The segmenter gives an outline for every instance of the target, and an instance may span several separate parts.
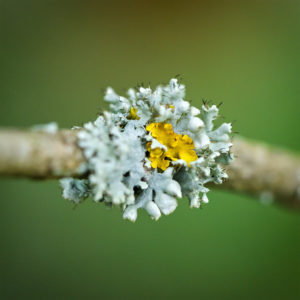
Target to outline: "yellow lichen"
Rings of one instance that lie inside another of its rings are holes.
[[[137,113],[138,110],[136,109],[138,108],[132,107],[130,108],[130,112],[128,116],[127,115],[127,119],[132,120],[139,120],[140,118]]]
[[[173,112],[175,108],[175,107],[176,106],[167,104],[166,106],[167,108],[171,108],[172,110]]]
[[[163,170],[166,170],[170,163],[170,161],[166,159],[165,160],[166,156],[165,151],[160,148],[157,148],[151,149],[151,142],[148,142],[146,146],[148,151],[149,151],[149,159],[151,162],[151,166],[154,168],[159,168]]]
[[[164,171],[166,170],[170,163],[170,160],[175,161],[181,159],[185,161],[190,168],[190,162],[194,161],[198,158],[195,151],[195,147],[192,139],[187,135],[178,134],[174,132],[171,124],[167,123],[150,123],[146,128],[147,131],[151,132],[152,137],[153,137],[159,142],[163,145],[167,147],[166,151],[160,148],[151,149],[151,142],[147,143],[147,149],[149,152],[149,159],[153,168],[159,168]]]

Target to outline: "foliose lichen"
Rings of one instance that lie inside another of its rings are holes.
[[[104,100],[110,103],[110,112],[106,111],[93,122],[86,123],[78,132],[79,145],[82,149],[87,160],[88,179],[65,178],[60,181],[63,188],[63,197],[77,204],[86,198],[91,197],[97,202],[103,202],[109,206],[116,205],[121,207],[123,211],[123,218],[136,221],[138,209],[144,208],[155,221],[160,218],[161,214],[167,215],[173,212],[177,206],[177,198],[188,197],[191,207],[200,207],[201,203],[207,203],[208,183],[220,184],[228,177],[222,166],[230,162],[233,156],[230,152],[232,144],[230,140],[231,124],[226,122],[214,130],[214,121],[218,116],[218,106],[203,103],[201,111],[184,100],[185,94],[185,86],[178,83],[177,79],[171,79],[168,86],[159,86],[155,89],[141,87],[137,90],[129,89],[126,97],[118,96],[112,88],[107,88]]]

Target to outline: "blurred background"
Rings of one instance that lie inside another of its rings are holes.
[[[177,74],[181,75],[187,87],[187,98],[196,106],[200,106],[203,98],[216,103],[223,101],[222,111],[226,121],[234,121],[234,129],[244,136],[287,148],[294,151],[300,151],[299,119],[300,69],[300,1],[294,1],[87,1],[62,1],[0,0],[0,126],[23,127],[55,121],[62,127],[68,128],[95,119],[98,112],[108,106],[102,101],[104,88],[112,86],[121,94],[138,83],[155,85],[164,83]],[[228,192],[211,191],[209,204],[200,209],[190,209],[186,199],[180,200],[179,207],[173,214],[154,223],[143,211],[135,224],[122,220],[120,209],[107,210],[103,205],[93,203],[90,199],[76,208],[61,197],[61,192],[57,181],[33,181],[22,179],[0,179],[0,291],[1,299],[241,299],[300,299],[300,215],[277,207],[263,205],[257,199]]]

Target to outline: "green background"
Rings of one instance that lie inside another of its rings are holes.
[[[294,1],[103,1],[30,1],[0,0],[0,126],[28,127],[34,124],[57,121],[60,126],[68,128],[95,119],[98,111],[108,106],[103,103],[103,90],[110,85],[120,93],[140,82],[154,86],[167,80],[179,73],[187,87],[187,98],[197,107],[205,97],[215,103],[224,102],[221,111],[227,121],[235,120],[234,129],[244,136],[300,151],[299,127],[300,61],[300,1]],[[190,209],[186,199],[180,200],[178,210],[154,223],[143,211],[135,224],[122,220],[120,210],[116,208],[110,211],[90,200],[75,208],[61,197],[57,181],[32,181],[24,179],[1,179],[0,184],[0,264],[0,294],[3,299],[257,299],[300,299],[300,215],[277,207],[262,205],[257,199],[228,192],[212,191],[209,196],[211,202],[202,209]]]

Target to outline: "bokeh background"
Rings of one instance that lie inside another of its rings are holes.
[[[102,101],[104,88],[112,85],[120,94],[139,83],[155,85],[165,82],[180,73],[187,88],[187,98],[198,107],[204,98],[216,103],[223,101],[222,113],[227,121],[235,120],[234,129],[244,136],[300,152],[299,126],[300,96],[300,1],[292,1],[62,1],[0,0],[0,126],[24,127],[56,120],[61,127],[69,128],[94,119],[99,111],[108,106]],[[202,209],[190,209],[186,199],[181,200],[175,213],[156,222],[149,219],[146,213],[141,213],[135,224],[122,220],[120,209],[109,210],[89,200],[76,208],[61,197],[57,181],[34,181],[19,179],[1,179],[0,184],[0,291],[1,299],[265,299],[300,299],[300,215],[277,207],[262,205],[257,199],[228,192],[211,191],[209,204]]]

